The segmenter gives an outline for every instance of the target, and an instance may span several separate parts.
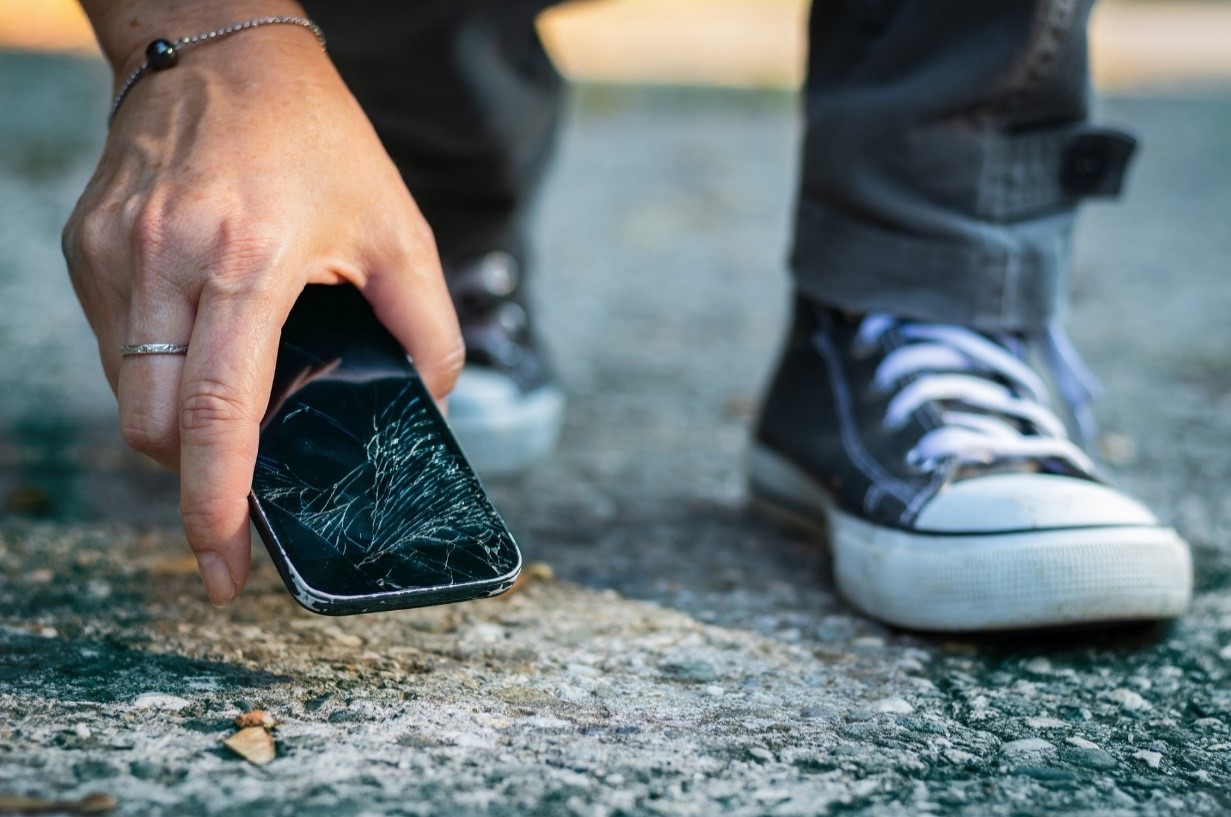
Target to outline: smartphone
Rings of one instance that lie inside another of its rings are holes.
[[[316,614],[342,615],[449,603],[497,595],[511,587],[520,570],[522,556],[406,353],[382,325],[361,293],[350,285],[308,285],[283,327],[269,408],[262,423],[250,502],[252,519],[286,585],[300,604]]]

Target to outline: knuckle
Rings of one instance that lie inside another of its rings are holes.
[[[105,210],[94,210],[82,216],[78,225],[71,221],[65,231],[65,246],[70,252],[73,247],[79,248],[82,255],[87,261],[97,261],[109,254],[114,242],[115,228],[111,215]]]
[[[235,424],[253,420],[247,401],[231,387],[218,381],[202,380],[187,385],[180,409],[180,428],[185,432],[208,433],[230,428]]]
[[[251,220],[243,223],[227,220],[220,223],[215,243],[215,266],[224,278],[231,274],[242,274],[267,268],[272,260],[277,259],[284,247],[284,239],[274,225],[262,220]]]
[[[131,223],[129,231],[138,257],[157,257],[162,255],[165,248],[171,244],[170,238],[171,228],[162,208],[146,202],[143,206],[126,208],[130,214]]]
[[[200,540],[210,538],[211,534],[224,528],[234,514],[229,503],[217,498],[204,497],[199,499],[186,499],[181,502],[181,518],[185,531],[194,550],[203,549],[207,543]]]
[[[432,370],[441,389],[445,391],[451,391],[461,373],[465,362],[466,352],[464,344],[459,335],[449,347],[432,362]]]
[[[169,424],[155,421],[146,416],[122,418],[120,422],[120,434],[129,446],[144,454],[155,454],[170,450],[175,444],[175,430]]]
[[[466,355],[466,349],[460,333],[442,357],[441,364],[442,371],[448,376],[451,382],[457,379],[464,366]]]

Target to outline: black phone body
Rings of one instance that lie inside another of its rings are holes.
[[[299,603],[316,614],[341,615],[441,604],[497,595],[511,587],[521,569],[521,554],[407,355],[383,326],[359,291],[350,285],[308,285],[294,307],[282,333],[270,405],[262,424],[250,503],[251,517],[284,581]]]

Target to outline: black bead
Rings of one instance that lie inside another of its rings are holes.
[[[159,39],[150,43],[145,51],[146,60],[152,70],[161,71],[176,65],[178,54],[173,43],[165,39]]]

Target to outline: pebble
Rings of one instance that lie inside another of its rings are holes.
[[[1110,754],[1088,741],[1083,741],[1084,745],[1076,745],[1065,748],[1062,754],[1063,760],[1074,765],[1089,769],[1102,770],[1114,768],[1118,763]]]
[[[1016,756],[1038,754],[1057,751],[1055,745],[1048,741],[1041,738],[1026,738],[1008,742],[1002,745],[999,751],[1003,754]]]
[[[362,638],[356,635],[339,631],[331,633],[332,641],[339,646],[347,648],[357,648],[362,646],[364,642]]]
[[[1225,660],[1231,660],[1231,644],[1228,644],[1221,649],[1218,653],[1219,657]]]
[[[899,698],[887,698],[876,701],[872,706],[873,710],[878,713],[885,713],[908,714],[914,711],[914,707],[906,701]]]
[[[157,693],[147,693],[139,696],[134,700],[132,706],[136,709],[150,709],[176,711],[183,709],[191,705],[190,701],[182,697]]]
[[[720,697],[724,695],[725,691],[723,687],[719,685],[709,685],[704,688],[705,695],[706,694],[713,697]]]
[[[1066,742],[1072,745],[1083,748],[1092,749],[1100,748],[1096,743],[1080,737],[1074,736],[1068,738]]]
[[[1134,753],[1132,757],[1143,760],[1150,768],[1156,769],[1160,767],[1162,756],[1161,752],[1146,750],[1142,749]]]
[[[669,662],[662,665],[661,669],[664,674],[674,679],[701,683],[712,682],[717,678],[717,674],[712,666],[704,661],[686,661],[682,662]]]
[[[1032,673],[1042,675],[1052,674],[1053,670],[1053,666],[1050,660],[1044,657],[1036,657],[1031,659],[1024,664],[1024,669]]]
[[[1138,693],[1124,688],[1117,688],[1108,693],[1108,697],[1120,704],[1123,709],[1130,711],[1135,711],[1150,708],[1150,704]]]
[[[1070,725],[1062,721],[1053,717],[1043,716],[1027,718],[1026,723],[1032,728],[1038,729],[1051,728],[1064,728]]]

